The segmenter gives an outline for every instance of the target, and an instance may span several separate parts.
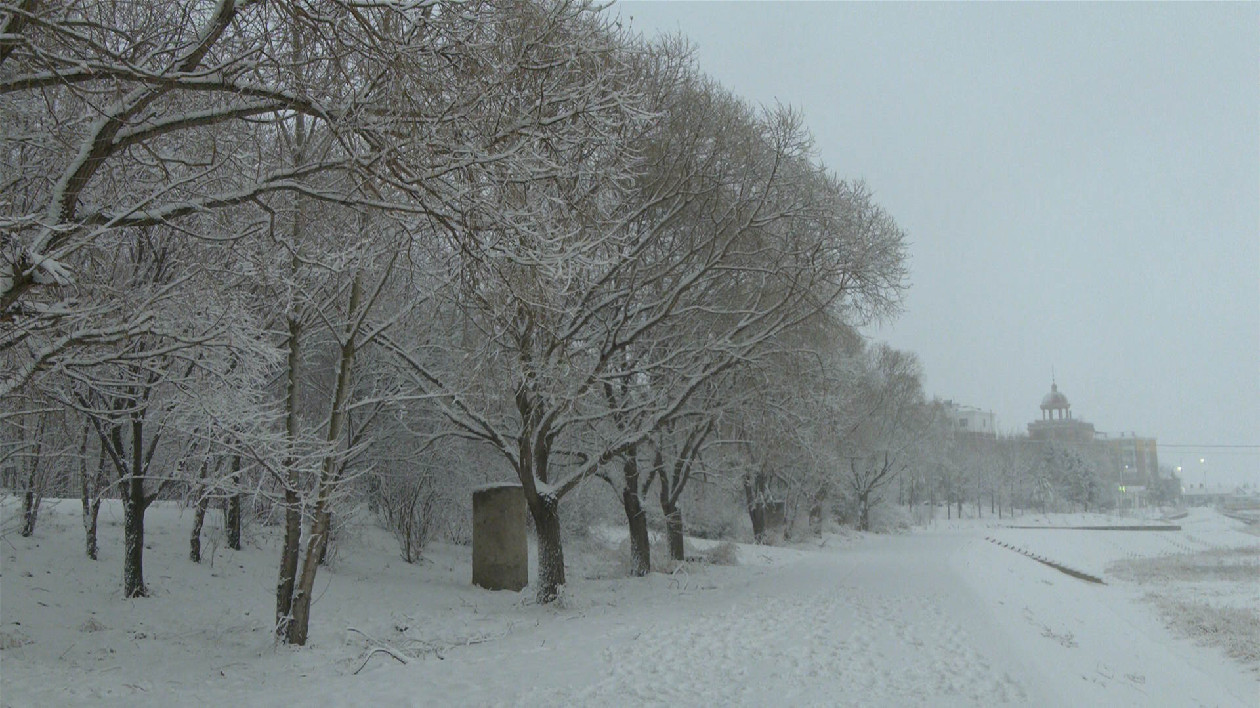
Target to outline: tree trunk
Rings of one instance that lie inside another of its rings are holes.
[[[328,550],[331,544],[331,536],[333,529],[333,515],[331,511],[326,512],[327,520],[326,527],[325,538],[320,547],[320,553],[318,559],[318,565],[327,566],[328,562]]]
[[[646,514],[639,492],[639,475],[637,463],[636,450],[632,447],[628,452],[623,464],[624,485],[622,495],[623,507],[628,521],[631,559],[631,575],[637,577],[646,576],[650,571],[650,545]]]
[[[207,476],[209,463],[207,461],[202,464],[199,474],[199,480],[195,491],[197,496],[194,509],[194,521],[190,536],[190,548],[189,557],[191,561],[197,563],[201,563],[201,534],[209,502],[208,491],[205,484],[205,480]]]
[[[123,498],[124,516],[124,564],[123,577],[125,598],[146,597],[148,593],[143,576],[144,526],[144,516],[147,505],[144,493],[143,478],[133,475],[126,482]]]
[[[334,452],[329,452],[323,456],[314,511],[301,571],[294,588],[289,615],[291,619],[285,637],[288,643],[300,646],[306,643],[309,629],[310,607],[315,578],[327,546],[331,522],[330,502],[339,482],[342,469]],[[352,372],[355,360],[357,345],[353,324],[349,324],[340,351],[337,376],[328,423],[326,442],[333,444],[340,442],[347,413],[346,404],[350,394]],[[352,282],[347,310],[352,322],[359,311],[362,294],[362,271],[358,271]]]
[[[869,492],[861,492],[858,497],[859,507],[859,520],[858,529],[861,531],[870,531],[870,515]]]
[[[225,502],[225,525],[227,546],[232,550],[242,550],[241,531],[241,494],[236,490],[240,482],[241,459],[239,455],[234,455],[231,465],[232,473],[231,478],[233,493],[228,496]]]
[[[539,586],[537,600],[541,605],[554,601],[565,583],[565,571],[561,537],[561,530],[558,512],[558,500],[548,496],[540,496],[537,504],[531,504],[530,508],[536,527],[539,565],[538,576]]]
[[[201,534],[204,522],[206,512],[209,502],[208,496],[207,497],[202,489],[202,493],[196,503],[194,517],[193,525],[190,536],[190,550],[189,557],[192,562],[197,563],[201,563]]]
[[[288,643],[299,646],[305,645],[309,631],[310,608],[314,583],[320,558],[327,543],[330,515],[326,513],[318,513],[311,529],[300,576],[295,588],[292,604],[291,617],[287,637]]]
[[[25,492],[23,498],[23,525],[20,534],[23,537],[30,537],[34,532],[41,500],[41,495],[37,495],[33,490],[28,488]]]
[[[675,483],[680,484],[685,482],[684,470],[678,469],[675,474],[682,479],[676,479],[672,483],[666,469],[661,451],[658,447],[655,453],[654,468],[660,483],[658,496],[659,502],[665,521],[670,558],[674,561],[685,561],[684,530],[682,514],[676,503],[677,497],[681,490],[674,489]]]
[[[85,549],[87,557],[92,560],[98,560],[98,543],[97,539],[98,517],[101,504],[101,496],[100,485],[104,472],[107,459],[105,445],[101,444],[99,453],[97,470],[94,477],[88,477],[85,461],[80,464],[82,521],[85,529]],[[86,453],[87,439],[86,435],[80,452],[81,458]]]
[[[810,507],[808,513],[808,521],[811,532],[815,534],[821,534],[822,530],[822,525],[827,516],[826,511],[830,490],[828,484],[823,484],[819,488],[812,496]]]
[[[300,498],[297,491],[300,483],[300,475],[296,460],[291,457],[285,460],[287,475],[284,493],[285,529],[276,593],[276,633],[279,640],[288,642],[288,631],[292,614],[293,594],[300,552],[301,526]],[[286,405],[286,442],[291,446],[295,445],[298,433],[297,408],[298,368],[300,364],[299,338],[301,333],[301,323],[294,317],[290,317],[287,359]]]
[[[90,502],[90,508],[85,510],[84,515],[85,537],[85,548],[87,557],[92,560],[98,560],[98,543],[97,539],[98,517],[101,505],[101,501],[98,496]]]
[[[292,617],[293,597],[300,552],[301,530],[301,511],[298,491],[301,479],[297,462],[293,455],[298,438],[298,396],[299,370],[301,362],[300,341],[304,326],[296,309],[287,316],[288,329],[286,366],[285,423],[286,442],[290,451],[285,461],[286,472],[284,498],[285,516],[285,530],[276,590],[276,636],[279,641],[290,642],[289,629]],[[305,117],[299,112],[294,119],[292,138],[293,149],[292,162],[295,167],[305,162],[305,149],[307,137]],[[299,244],[304,233],[304,221],[300,197],[294,197],[293,205],[292,239],[294,244]],[[291,259],[291,269],[295,273],[299,267],[300,250],[295,249]]]
[[[295,490],[285,489],[285,530],[279,574],[277,585],[276,622],[277,637],[283,641],[288,641],[288,631],[292,616],[294,587],[295,587],[300,552],[301,524],[300,502]]]
[[[765,541],[765,501],[758,480],[761,475],[751,475],[744,478],[744,487],[747,509],[753,529],[755,543],[760,544]]]
[[[685,560],[684,527],[682,511],[675,505],[671,504],[663,508],[667,533],[670,558],[676,561],[681,561]]]
[[[86,471],[86,464],[81,461],[80,479],[81,485],[80,491],[81,511],[81,517],[86,535],[86,554],[89,559],[96,560],[95,530],[89,527],[90,505],[91,494],[89,481]]]
[[[225,526],[227,547],[232,550],[242,550],[241,529],[241,497],[240,493],[234,493],[225,500],[226,507],[225,512]]]

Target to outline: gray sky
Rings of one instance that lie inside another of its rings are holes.
[[[1260,445],[1260,4],[962,4],[635,2],[612,8],[645,35],[681,31],[698,46],[698,61],[707,72],[751,102],[788,104],[802,109],[822,160],[841,177],[864,179],[910,236],[912,286],[902,317],[870,334],[921,356],[928,393],[997,412],[1000,430],[1023,430],[1049,388],[1052,367],[1075,415],[1106,431],[1158,436],[1162,463],[1185,466],[1187,481],[1260,482],[1260,450],[1179,448],[1174,444]]]

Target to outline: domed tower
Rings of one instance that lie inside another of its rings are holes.
[[[1070,403],[1065,395],[1058,390],[1056,383],[1052,380],[1051,391],[1043,397],[1040,406],[1042,413],[1042,420],[1052,420],[1057,419],[1062,420],[1071,418]]]
[[[1096,435],[1093,424],[1072,417],[1068,397],[1058,390],[1057,383],[1052,379],[1051,391],[1042,398],[1040,406],[1042,417],[1028,424],[1029,437],[1033,440],[1051,440],[1074,443],[1089,443],[1096,439]]]

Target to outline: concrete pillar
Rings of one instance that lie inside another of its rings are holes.
[[[519,591],[528,584],[528,551],[526,527],[527,507],[520,484],[504,483],[483,486],[473,491],[473,560],[472,583],[486,589]]]

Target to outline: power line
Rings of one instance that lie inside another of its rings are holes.
[[[1158,443],[1158,446],[1164,448],[1183,448],[1206,449],[1253,449],[1260,450],[1260,445],[1230,444],[1182,444]]]

